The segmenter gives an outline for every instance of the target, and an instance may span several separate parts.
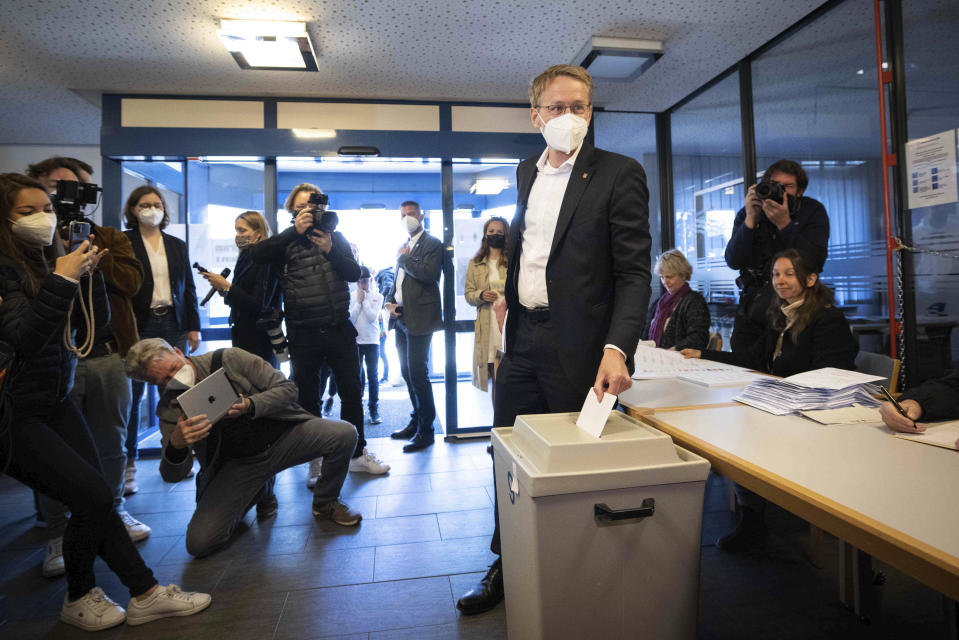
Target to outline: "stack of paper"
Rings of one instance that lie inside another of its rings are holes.
[[[698,359],[686,359],[679,352],[656,348],[639,344],[634,356],[635,366],[634,379],[648,379],[675,378],[685,374],[691,374],[698,376],[697,380],[690,380],[703,385],[704,374],[708,372],[744,372],[742,368],[731,365]],[[749,382],[743,378],[736,383]]]
[[[872,396],[879,391],[867,381],[881,379],[880,377],[830,368],[808,372],[783,379],[766,378],[757,380],[745,389],[735,400],[776,415],[786,415],[804,411],[811,411],[833,409],[858,405],[865,407],[876,407],[881,403]]]

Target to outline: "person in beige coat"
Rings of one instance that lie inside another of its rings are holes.
[[[493,310],[493,303],[503,295],[508,261],[506,247],[509,225],[503,217],[491,217],[484,225],[483,239],[479,251],[470,261],[467,269],[464,295],[469,304],[478,307],[475,323],[473,369],[473,385],[485,392],[494,380],[499,359],[497,354],[502,349],[502,337]]]

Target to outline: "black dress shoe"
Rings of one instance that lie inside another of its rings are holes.
[[[457,608],[465,615],[473,615],[485,612],[492,609],[503,600],[504,596],[503,580],[501,559],[497,559],[490,567],[486,575],[478,585],[461,597],[457,603]]]
[[[417,435],[409,443],[403,447],[403,452],[413,452],[425,449],[433,445],[434,443],[434,437],[431,433],[429,436],[423,436]]]
[[[411,423],[404,428],[400,430],[391,433],[390,437],[393,439],[399,439],[408,440],[414,437],[417,431],[417,426],[415,423]]]

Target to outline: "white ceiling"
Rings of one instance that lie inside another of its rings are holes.
[[[596,103],[611,109],[657,111],[666,109],[822,4],[824,0],[578,0],[416,0],[272,0],[268,2],[209,0],[0,0],[0,143],[91,144],[99,143],[99,95],[104,92],[176,94],[332,97],[523,102],[530,79],[552,63],[569,62],[591,35],[663,39],[666,53],[645,75],[631,83],[597,82]],[[262,18],[306,21],[318,55],[319,73],[241,71],[216,37],[216,18]]]

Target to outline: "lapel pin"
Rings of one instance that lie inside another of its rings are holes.
[[[582,179],[586,179],[588,175],[588,173],[583,173],[582,178]]]

